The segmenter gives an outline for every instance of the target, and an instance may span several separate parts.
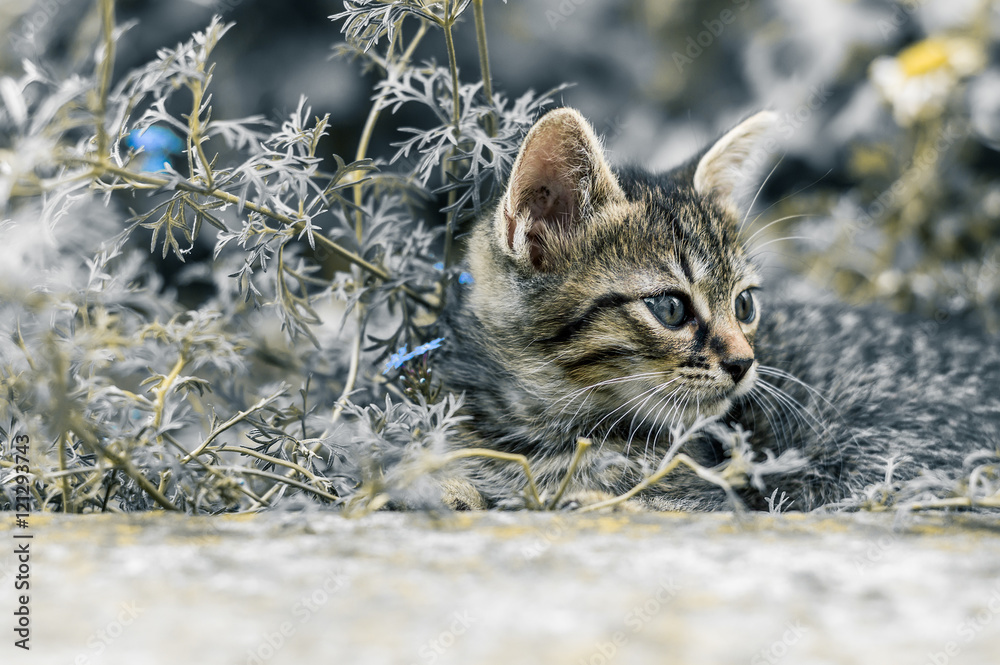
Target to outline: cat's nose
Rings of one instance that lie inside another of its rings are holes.
[[[726,360],[721,362],[721,368],[732,377],[734,382],[738,384],[753,364],[754,358],[736,358]]]

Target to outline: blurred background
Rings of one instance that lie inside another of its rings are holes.
[[[632,0],[613,2],[594,0],[485,0],[494,89],[515,98],[528,89],[546,90],[565,82],[575,84],[558,95],[558,102],[580,108],[604,138],[614,161],[639,163],[658,169],[676,165],[751,112],[768,107],[779,111],[778,140],[758,156],[759,177],[749,181],[751,200],[759,183],[777,163],[751,213],[755,229],[780,219],[757,239],[763,257],[854,303],[872,301],[942,319],[973,316],[996,329],[1000,303],[1000,7],[990,0]],[[172,46],[205,26],[214,13],[237,23],[216,52],[214,118],[234,118],[258,114],[274,119],[294,110],[300,95],[307,95],[315,114],[330,113],[333,128],[324,150],[348,157],[354,154],[378,75],[356,61],[330,57],[343,35],[329,16],[344,9],[336,0],[298,0],[278,3],[265,0],[121,0],[117,9],[119,22],[136,21],[120,43],[117,75],[149,61],[161,46]],[[41,56],[62,74],[89,70],[100,25],[90,0],[5,0],[0,7],[0,73],[19,75],[22,56]],[[400,127],[427,123],[405,105],[396,117],[378,122],[369,155],[391,157]],[[474,31],[469,11],[456,35],[460,68],[474,81],[479,74]],[[415,58],[445,60],[438,38],[423,41]]]

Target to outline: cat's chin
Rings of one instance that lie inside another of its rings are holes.
[[[730,409],[734,400],[730,397],[723,397],[700,404],[696,407],[689,407],[685,412],[683,420],[686,426],[689,426],[700,418],[708,418],[721,416],[727,413]]]
[[[703,398],[694,409],[690,407],[685,410],[684,423],[689,424],[694,422],[700,417],[715,417],[722,416],[729,412],[737,401],[751,392],[756,381],[756,374],[744,378],[740,384],[721,394],[717,393]],[[751,368],[751,372],[756,371]]]

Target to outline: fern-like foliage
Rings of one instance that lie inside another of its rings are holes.
[[[460,423],[460,398],[442,393],[435,375],[431,329],[451,280],[460,278],[457,234],[498,195],[526,130],[562,89],[511,96],[492,89],[485,43],[478,39],[480,68],[474,77],[458,70],[453,34],[467,18],[484,35],[483,1],[349,0],[333,18],[347,40],[337,51],[380,75],[354,155],[331,155],[323,139],[336,129],[303,98],[286,118],[217,118],[213,104],[214,50],[236,27],[220,19],[141,66],[115,78],[115,48],[129,25],[116,25],[114,0],[94,0],[102,31],[88,73],[59,76],[51,63],[26,60],[19,76],[0,77],[0,432],[0,507],[14,507],[16,478],[25,478],[34,509],[76,512],[160,509],[210,513],[321,505],[367,510],[387,505],[431,505],[438,499],[431,478],[450,461],[446,443]],[[404,105],[419,108],[427,126],[397,128],[393,155],[368,154],[374,125],[393,121]],[[757,463],[740,446],[732,475],[753,481],[775,469],[773,459]],[[969,492],[995,490],[995,460],[975,460]],[[19,435],[31,439],[29,470],[23,474],[10,443]],[[444,64],[412,61],[420,43],[432,43]],[[206,283],[208,294],[193,302],[177,288]],[[168,284],[156,266],[171,261],[180,271]],[[537,496],[523,504],[541,508]]]

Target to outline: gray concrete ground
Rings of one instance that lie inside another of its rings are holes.
[[[737,520],[730,514],[606,516],[518,513],[470,515],[378,514],[355,520],[318,513],[201,518],[170,515],[31,517],[31,652],[13,648],[15,558],[0,557],[6,623],[0,663],[93,664],[438,664],[774,663],[1000,664],[1000,518],[926,515],[905,519],[891,515],[788,515]],[[16,543],[11,518],[2,537]]]

